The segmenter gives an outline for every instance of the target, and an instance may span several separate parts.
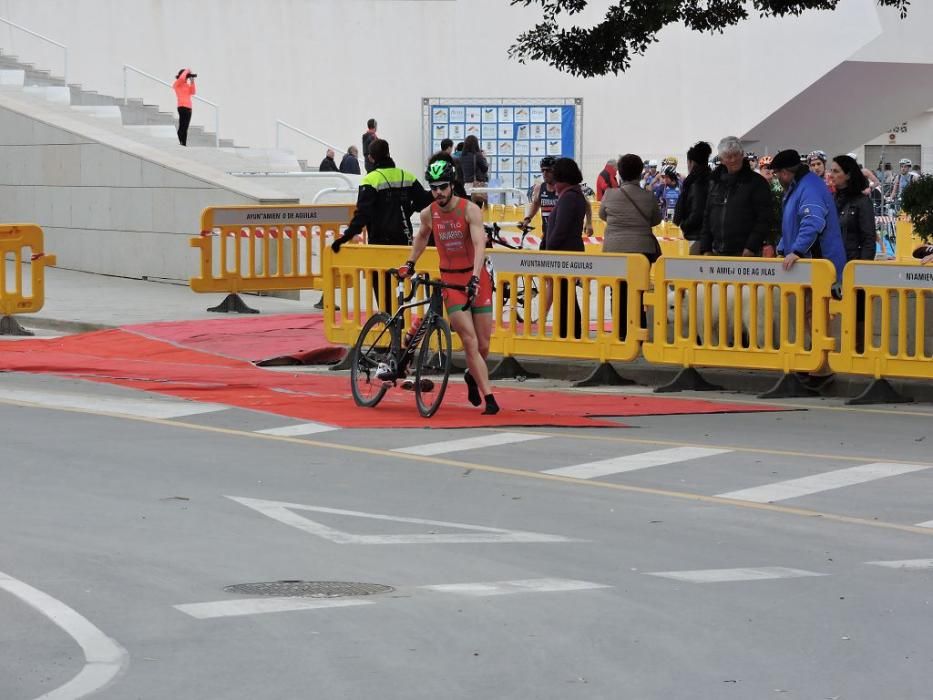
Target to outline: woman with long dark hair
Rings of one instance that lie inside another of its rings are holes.
[[[840,155],[833,158],[830,175],[835,187],[835,200],[847,261],[858,260],[874,260],[876,252],[876,236],[874,210],[870,199],[864,192],[869,186],[868,181],[855,159],[847,155]],[[865,340],[865,292],[858,289],[856,299],[856,352],[863,353]]]
[[[583,177],[579,167],[572,158],[558,158],[554,163],[552,171],[558,200],[549,217],[547,234],[541,248],[551,250],[584,252],[583,234],[584,222],[590,205],[582,192],[581,185]],[[573,305],[573,338],[582,338],[582,320],[580,308],[576,296],[576,286],[571,279],[561,278],[558,284],[557,306],[558,328],[558,337],[568,337],[568,312]]]
[[[461,176],[467,192],[470,193],[472,201],[482,207],[488,202],[488,195],[484,193],[472,194],[473,187],[485,187],[488,183],[488,175],[489,167],[488,162],[480,147],[478,139],[475,135],[469,135],[464,139],[462,152],[459,159]]]

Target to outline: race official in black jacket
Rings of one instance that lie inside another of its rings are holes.
[[[355,213],[344,234],[331,245],[334,252],[339,252],[341,246],[361,233],[363,228],[368,230],[367,240],[370,244],[393,245],[410,245],[413,233],[410,218],[431,203],[431,196],[413,174],[397,167],[389,154],[389,145],[385,140],[377,139],[370,143],[368,156],[375,166],[360,182]]]
[[[718,148],[721,164],[711,173],[709,191],[705,208],[700,248],[700,253],[727,256],[760,256],[763,243],[769,232],[773,213],[770,187],[761,175],[752,170],[747,160],[741,141],[734,137],[727,137],[721,141]]]

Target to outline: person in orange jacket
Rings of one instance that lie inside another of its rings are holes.
[[[178,106],[179,122],[177,134],[181,145],[186,146],[188,128],[190,123],[192,112],[192,96],[196,94],[195,79],[198,75],[191,72],[190,68],[184,68],[179,71],[173,84],[173,88],[176,94]]]

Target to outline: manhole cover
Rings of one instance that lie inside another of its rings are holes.
[[[256,595],[286,597],[299,597],[328,598],[362,596],[391,592],[395,590],[391,586],[369,583],[326,581],[283,580],[281,581],[238,584],[225,587],[226,592],[248,595]]]

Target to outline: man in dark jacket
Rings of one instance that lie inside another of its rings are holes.
[[[709,191],[704,214],[700,248],[700,253],[726,256],[758,256],[769,231],[772,213],[771,193],[767,182],[749,167],[741,141],[735,137],[726,137],[717,145],[721,164],[711,173]]]
[[[376,133],[377,123],[373,117],[367,120],[367,131],[363,133],[361,138],[362,148],[362,155],[365,167],[367,173],[371,172],[374,168],[372,162],[369,158],[369,149],[372,143],[379,138]]]
[[[356,147],[352,145],[348,147],[347,152],[343,157],[339,167],[339,172],[347,174],[361,174],[358,156],[359,151]]]
[[[680,227],[685,239],[691,242],[690,253],[694,255],[699,254],[703,223],[711,173],[708,163],[713,148],[706,142],[701,141],[690,148],[687,153],[688,176],[683,181],[681,194],[675,208],[673,223]]]
[[[355,213],[343,235],[332,243],[331,249],[337,254],[343,244],[360,235],[365,226],[368,244],[408,246],[413,238],[412,216],[431,203],[432,198],[413,174],[397,167],[389,154],[389,143],[377,138],[369,146],[369,160],[374,168],[360,181]],[[378,275],[374,275],[373,286],[378,301],[380,287]],[[386,275],[385,290],[391,289],[391,277]],[[387,299],[382,308],[389,310],[391,299]]]
[[[319,172],[337,172],[338,168],[335,159],[335,153],[333,149],[328,148],[325,157],[321,162],[319,166]]]

